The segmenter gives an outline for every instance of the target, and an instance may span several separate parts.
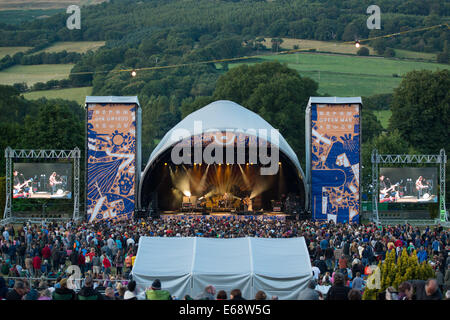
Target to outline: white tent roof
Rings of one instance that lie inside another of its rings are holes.
[[[270,124],[257,114],[231,101],[224,100],[220,100],[211,103],[187,116],[169,131],[165,135],[150,156],[149,160],[142,176],[144,177],[148,169],[156,158],[168,149],[178,142],[182,140],[181,138],[177,141],[172,140],[172,133],[178,129],[184,129],[194,133],[194,121],[202,121],[202,133],[215,129],[219,130],[234,129],[242,129],[245,133],[249,128],[254,129],[258,132],[259,129],[266,129],[268,133],[267,139],[270,143],[270,130],[274,129]],[[296,155],[285,139],[280,134],[278,147],[294,164],[304,181],[304,174],[302,170],[298,159]]]
[[[140,237],[139,248],[132,272],[133,276],[137,283],[139,291],[146,290],[156,278],[161,280],[163,289],[169,290],[170,294],[180,297],[188,294],[194,297],[201,293],[207,285],[214,285],[217,290],[224,290],[229,294],[232,289],[239,288],[246,299],[253,299],[257,291],[262,290],[269,296],[276,295],[281,299],[296,299],[300,291],[304,289],[311,278],[312,273],[309,254],[303,237],[297,238],[274,239],[262,238],[242,238],[226,239],[189,237],[185,238],[175,237]]]

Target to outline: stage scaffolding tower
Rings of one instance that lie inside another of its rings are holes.
[[[21,222],[30,220],[30,218],[21,218],[14,216],[14,213],[12,209],[12,173],[13,159],[72,159],[73,163],[73,198],[74,199],[72,220],[78,221],[81,219],[79,202],[80,196],[80,161],[81,153],[79,148],[77,147],[72,150],[30,150],[18,149],[16,150],[8,147],[5,149],[6,167],[6,200],[3,218],[0,222],[0,225],[4,225],[10,223]],[[38,220],[47,221],[45,220],[54,221],[68,220],[63,218],[51,218],[44,217],[36,219]]]
[[[447,161],[447,157],[444,149],[441,149],[439,154],[435,155],[398,155],[378,154],[377,148],[372,151],[371,161],[372,163],[372,214],[372,220],[378,224],[380,223],[378,208],[379,168],[379,164],[412,164],[416,163],[433,164],[439,164],[440,171],[439,178],[440,179],[439,183],[440,187],[439,194],[439,208],[440,222],[448,223],[448,213],[446,209],[445,196],[445,168]]]

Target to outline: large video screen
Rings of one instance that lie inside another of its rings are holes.
[[[13,199],[22,198],[49,199],[72,199],[72,163],[14,163],[13,176]]]
[[[379,185],[379,200],[381,204],[385,202],[392,203],[434,203],[438,202],[437,168],[380,168]]]

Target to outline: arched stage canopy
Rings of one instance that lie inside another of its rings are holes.
[[[257,138],[262,139],[259,135],[259,130],[264,129],[268,132],[266,140],[280,150],[280,161],[286,161],[292,168],[292,172],[295,176],[287,176],[286,179],[297,180],[301,186],[302,198],[307,197],[308,193],[304,174],[297,156],[293,150],[281,134],[279,136],[278,143],[271,141],[271,137],[270,133],[273,127],[259,115],[234,102],[225,100],[220,100],[211,103],[187,116],[169,131],[165,135],[150,156],[144,171],[141,175],[138,198],[140,208],[144,208],[148,205],[150,200],[148,195],[150,191],[154,191],[151,186],[156,184],[153,176],[162,163],[170,161],[170,152],[175,145],[183,140],[181,137],[177,140],[173,140],[172,134],[175,130],[182,129],[194,133],[194,122],[201,121],[202,125],[201,134],[211,132],[215,130],[219,131],[234,130],[245,130],[252,129],[256,130]],[[306,204],[308,203],[307,199],[304,199]]]

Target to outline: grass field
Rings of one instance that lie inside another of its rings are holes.
[[[294,45],[298,45],[298,49],[308,50],[311,49],[315,49],[318,51],[338,53],[345,54],[356,54],[359,49],[360,48],[356,48],[354,44],[347,44],[340,42],[333,42],[313,40],[301,39],[283,38],[282,37],[283,41],[280,46],[283,49],[291,50],[294,49]],[[272,48],[271,38],[265,38],[265,40],[263,43],[268,49]],[[373,54],[373,49],[368,46],[362,45],[370,49],[370,54]]]
[[[6,56],[6,55],[10,55],[12,57],[15,53],[20,52],[24,52],[32,48],[30,47],[0,47],[0,59]]]
[[[391,118],[392,112],[389,110],[381,110],[377,111],[374,111],[374,113],[377,117],[378,119],[381,123],[383,127],[383,128],[387,129],[389,122],[390,116]]]
[[[105,41],[81,41],[77,42],[57,42],[50,46],[49,47],[35,53],[48,52],[60,52],[64,50],[68,51],[66,52],[71,52],[84,53],[90,50],[94,51],[101,47],[105,45]]]
[[[44,97],[48,99],[60,98],[67,100],[72,100],[77,102],[81,105],[84,105],[86,96],[91,95],[92,91],[92,87],[83,87],[79,88],[73,88],[54,90],[48,90],[29,92],[24,94],[24,97],[29,100],[33,100],[38,99]]]
[[[411,51],[399,49],[395,49],[396,55],[397,58],[408,59],[420,59],[422,60],[435,62],[436,60],[436,54],[432,53],[418,52]]]
[[[32,65],[28,66],[18,65],[8,68],[4,70],[0,71],[0,84],[4,84],[11,85],[15,83],[20,83],[24,82],[28,84],[28,86],[38,82],[46,82],[50,80],[59,80],[68,78],[70,71],[74,64],[55,64],[53,65]]]
[[[381,93],[390,93],[401,81],[401,77],[393,77],[393,73],[401,76],[412,70],[429,69],[429,70],[444,69],[450,69],[450,66],[441,64],[370,57],[346,56],[327,54],[301,53],[300,54],[274,55],[262,56],[260,61],[278,61],[282,63],[286,63],[291,68],[296,70],[303,76],[307,76],[319,83],[319,93],[335,96],[369,96]],[[244,63],[229,64],[230,68]]]

